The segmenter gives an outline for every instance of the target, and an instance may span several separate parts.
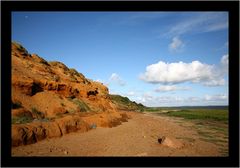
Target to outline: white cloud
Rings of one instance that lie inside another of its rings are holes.
[[[228,28],[228,19],[227,12],[194,12],[190,18],[189,15],[178,23],[174,25],[172,25],[172,28],[165,34],[168,36],[176,36],[188,33],[194,33],[209,32],[216,31]]]
[[[224,85],[225,82],[224,77],[225,71],[224,73],[221,66],[211,65],[205,64],[198,61],[193,61],[190,63],[185,63],[181,61],[176,63],[166,63],[162,61],[157,62],[159,63],[153,64],[152,64],[146,67],[146,71],[145,73],[140,75],[140,79],[150,83],[172,84],[182,83],[185,82],[200,83],[207,86],[217,86]],[[228,56],[223,56],[222,59],[222,64],[226,65]]]
[[[224,101],[228,100],[228,96],[225,94],[218,94],[214,95],[205,95],[204,98],[205,101],[215,102],[216,101]]]
[[[229,62],[228,64],[229,60],[228,62],[229,58],[228,60],[228,54],[224,55],[221,59],[221,64],[224,70],[224,72],[228,72],[228,66]]]
[[[190,97],[172,96],[156,96],[145,94],[141,95],[143,96],[139,96],[136,98],[136,102],[144,104],[146,106],[153,106],[157,107],[164,106],[192,106],[211,105],[228,105],[228,98],[227,94],[220,94],[210,95],[206,95],[202,97]]]
[[[180,90],[190,90],[190,88],[188,87],[181,87],[174,85],[163,85],[154,90],[157,92],[166,92]]]
[[[118,74],[114,73],[112,73],[109,79],[109,82],[115,82],[121,86],[124,86],[126,84],[124,80],[122,80],[120,76]]]
[[[172,52],[177,52],[182,51],[182,50],[184,46],[184,44],[179,37],[175,37],[171,40],[173,41],[169,44],[169,50]]]

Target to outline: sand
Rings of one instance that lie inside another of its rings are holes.
[[[59,138],[46,139],[34,144],[15,147],[12,148],[12,156],[87,156],[140,156],[138,157],[147,156],[221,156],[218,148],[215,144],[201,140],[196,130],[193,129],[192,122],[184,121],[184,126],[178,123],[180,119],[169,117],[154,115],[150,113],[141,113],[127,112],[132,118],[116,127],[110,128],[104,128],[98,127],[88,132],[82,133],[76,132],[65,135]],[[158,138],[165,137],[165,139],[162,144],[159,145]]]

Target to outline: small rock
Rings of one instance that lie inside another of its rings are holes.
[[[163,143],[166,138],[164,135],[163,137],[159,138],[158,137],[158,141],[161,145]]]
[[[64,155],[65,153],[67,156],[68,152],[69,151],[64,151]]]

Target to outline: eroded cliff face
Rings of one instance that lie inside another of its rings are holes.
[[[12,145],[15,146],[34,143],[45,138],[58,137],[70,132],[79,131],[84,132],[96,127],[111,127],[120,124],[129,118],[126,113],[117,111],[116,105],[110,101],[108,88],[101,83],[88,79],[82,74],[73,69],[69,69],[67,66],[60,62],[48,62],[36,54],[29,54],[27,50],[18,43],[13,42],[12,45]]]

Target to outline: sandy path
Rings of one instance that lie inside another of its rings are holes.
[[[199,136],[196,131],[192,129],[191,124],[186,122],[184,127],[180,125],[177,119],[149,114],[135,113],[129,113],[133,118],[119,126],[112,128],[98,128],[85,133],[71,133],[59,138],[47,139],[34,144],[12,148],[12,155],[15,156],[220,156],[218,148],[215,144],[203,141],[199,139]],[[168,144],[166,145],[157,143],[158,136],[164,136],[168,138]]]

